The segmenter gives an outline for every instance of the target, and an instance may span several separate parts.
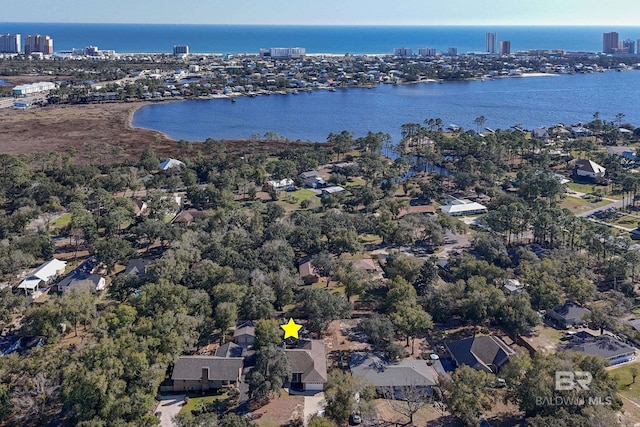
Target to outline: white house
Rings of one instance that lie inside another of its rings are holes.
[[[454,216],[469,215],[486,213],[488,209],[484,205],[464,199],[453,199],[449,205],[441,206],[440,209],[449,215]]]
[[[184,163],[179,160],[171,158],[167,158],[165,161],[160,164],[160,169],[164,171],[174,168],[180,167],[184,167],[185,165]]]
[[[575,172],[577,176],[582,177],[586,177],[594,179],[600,178],[604,177],[607,169],[590,160],[584,159],[580,159],[575,162]]]
[[[286,179],[277,180],[273,180],[267,181],[266,188],[263,190],[267,191],[270,188],[276,191],[283,191],[293,186],[294,184],[293,180],[289,178],[284,178]]]
[[[39,287],[47,285],[57,277],[62,274],[63,274],[66,267],[66,261],[61,261],[54,258],[54,259],[44,263],[31,273],[31,275],[26,278],[18,285],[18,289],[24,290],[25,294],[28,293],[32,294],[36,292]]]

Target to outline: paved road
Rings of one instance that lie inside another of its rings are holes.
[[[174,422],[173,424],[172,418],[178,414],[184,403],[185,394],[179,395],[171,395],[163,396],[154,413],[160,412],[160,423],[161,427],[174,427]]]
[[[615,201],[607,205],[603,206],[590,210],[576,214],[576,216],[581,217],[586,217],[590,215],[591,215],[597,211],[602,211],[611,208],[617,209],[622,207],[622,200],[618,200],[620,201]]]

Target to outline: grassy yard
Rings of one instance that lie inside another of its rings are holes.
[[[345,188],[354,187],[359,187],[364,186],[365,182],[364,179],[360,178],[352,178],[348,180],[347,181],[344,185]]]
[[[574,214],[583,212],[603,206],[607,205],[611,203],[610,201],[604,200],[597,202],[593,201],[596,199],[583,199],[581,198],[568,196],[561,201],[560,205],[574,213]]]
[[[598,185],[592,184],[583,184],[572,182],[571,182],[567,184],[568,188],[569,188],[575,191],[583,193],[592,193],[596,190],[600,188],[607,188]]]
[[[625,215],[621,215],[619,218],[612,222],[614,225],[618,225],[627,228],[632,229],[637,227],[639,222],[639,219],[637,218]],[[609,221],[607,220],[607,222],[611,222]]]
[[[55,220],[51,222],[50,227],[53,229],[57,229],[67,227],[71,220],[71,215],[70,213],[66,213]]]
[[[227,392],[223,392],[219,394],[202,396],[198,395],[190,395],[188,400],[181,409],[181,412],[188,413],[203,405],[207,405],[218,403],[222,405],[226,405],[231,403],[229,394]]]
[[[292,192],[283,192],[279,194],[278,203],[286,209],[287,213],[300,208],[300,203],[305,200],[309,200],[311,202],[310,207],[312,209],[316,207],[320,206],[320,200],[318,196],[314,191],[307,189],[302,188]]]
[[[640,417],[640,408],[636,405],[640,405],[640,374],[636,379],[634,384],[631,372],[631,368],[634,367],[640,370],[640,362],[638,362],[610,370],[609,374],[617,378],[619,393],[622,397],[622,401],[624,402],[624,411],[634,415],[636,417]]]

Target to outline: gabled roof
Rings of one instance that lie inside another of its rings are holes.
[[[255,327],[252,322],[245,322],[243,323],[239,323],[234,332],[233,337],[236,338],[243,335],[255,336]]]
[[[299,177],[304,180],[305,179],[319,176],[319,174],[317,170],[310,170],[312,171],[307,171],[300,174]]]
[[[575,163],[577,169],[587,172],[594,173],[601,173],[606,171],[606,168],[605,168],[590,160],[584,159],[578,159]]]
[[[566,321],[570,321],[577,320],[581,321],[584,316],[590,312],[590,310],[575,303],[568,300],[564,305],[554,307],[551,311],[558,317]]]
[[[154,260],[149,259],[139,258],[137,259],[131,259],[128,263],[123,273],[125,275],[133,275],[140,276],[146,273],[147,265]]]
[[[514,355],[515,351],[508,347],[500,338],[493,336],[478,336],[451,342],[445,344],[459,365],[464,364],[479,370],[483,370],[487,372],[494,372],[494,366],[499,368],[508,362],[510,356]]]
[[[301,262],[298,267],[299,271],[299,275],[302,277],[313,276],[318,276],[318,275],[311,261],[310,260],[306,260],[306,261]]]
[[[571,342],[565,346],[565,349],[602,357],[606,359],[613,359],[635,352],[634,348],[624,343],[609,335],[605,335],[595,336],[585,331],[581,331],[574,335]]]
[[[285,349],[285,354],[289,359],[292,373],[301,373],[301,383],[327,383],[327,375],[326,352],[323,340],[312,340],[306,342],[299,348]]]
[[[630,319],[627,323],[636,330],[640,331],[640,319]]]
[[[353,267],[357,270],[373,271],[378,269],[375,262],[372,258],[365,258],[363,259],[353,260],[352,263]]]
[[[242,357],[243,352],[244,348],[232,342],[227,343],[222,345],[215,350],[214,356],[218,357],[231,358],[238,358]]]
[[[31,273],[31,275],[23,280],[18,286],[19,289],[28,289],[32,290],[37,288],[41,281],[47,282],[53,278],[62,270],[66,267],[66,261],[61,261],[54,258],[51,260],[44,263]]]
[[[432,206],[424,205],[419,206],[410,206],[406,208],[399,211],[398,218],[400,218],[406,215],[415,214],[425,214],[436,215],[436,209]]]
[[[243,358],[226,358],[211,356],[180,356],[175,363],[172,375],[172,380],[198,380],[202,378],[202,372],[203,368],[208,368],[209,374],[209,380],[236,381],[239,379],[239,373],[243,366]]]
[[[424,360],[404,360],[399,362],[391,363],[371,353],[356,352],[352,354],[349,365],[352,374],[365,379],[376,387],[428,386],[432,386],[436,384],[435,377]]]
[[[485,211],[487,210],[486,206],[476,202],[467,202],[463,203],[456,203],[440,207],[440,209],[446,213],[451,214],[461,213],[468,212]]]
[[[160,169],[163,170],[167,170],[173,168],[185,166],[185,164],[179,160],[171,158],[167,158],[165,161],[160,164]]]

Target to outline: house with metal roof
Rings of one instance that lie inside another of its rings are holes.
[[[451,216],[457,216],[478,214],[487,213],[487,207],[477,202],[473,202],[469,200],[465,199],[453,199],[450,204],[440,207],[441,210]]]
[[[41,287],[43,287],[51,283],[54,279],[63,274],[66,267],[66,261],[60,261],[55,258],[42,264],[36,269],[16,287],[21,290],[22,290],[27,294],[33,294]]]

